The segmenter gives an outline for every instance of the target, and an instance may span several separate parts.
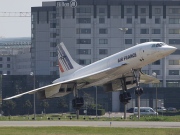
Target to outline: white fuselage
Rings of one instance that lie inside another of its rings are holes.
[[[64,77],[62,77],[54,81],[53,83],[55,83],[59,81],[64,81],[70,79],[77,78],[101,71],[107,69],[111,69],[117,67],[119,65],[119,70],[116,70],[116,72],[112,72],[108,74],[103,74],[101,75],[101,79],[98,78],[96,82],[96,78],[91,78],[91,84],[87,85],[90,86],[97,85],[101,85],[107,82],[122,76],[123,75],[131,71],[131,69],[139,69],[143,67],[168,55],[175,51],[176,49],[175,47],[169,46],[163,43],[159,42],[146,42],[148,43],[143,43],[132,47],[120,52],[93,63],[82,68],[76,71],[72,74]],[[127,64],[124,66],[120,66],[123,63]],[[160,46],[155,46],[159,44]]]

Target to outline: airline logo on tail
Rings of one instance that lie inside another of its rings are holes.
[[[58,47],[58,52],[57,50],[58,54],[58,62],[60,71],[63,72],[67,71],[74,68],[73,67],[73,66],[68,57],[63,49],[61,45],[59,46]]]

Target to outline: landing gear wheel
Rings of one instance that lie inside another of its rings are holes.
[[[130,102],[128,101],[132,99],[130,98],[132,98],[130,93],[128,92],[123,92],[123,93],[119,95],[119,99],[121,103],[126,104]]]
[[[135,95],[141,96],[143,93],[143,88],[139,87],[138,86],[135,90]]]
[[[78,110],[84,105],[84,101],[83,97],[76,97],[78,98],[74,98],[72,101],[72,107],[77,110]]]

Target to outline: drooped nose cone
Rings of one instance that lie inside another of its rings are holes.
[[[176,47],[170,46],[166,46],[162,48],[164,49],[163,50],[164,54],[168,55],[176,51],[178,49]]]

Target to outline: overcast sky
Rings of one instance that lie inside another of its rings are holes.
[[[0,38],[2,37],[6,38],[11,37],[30,37],[31,33],[31,18],[29,17],[0,17]],[[0,12],[31,12],[31,7],[42,6],[42,1],[56,1],[54,0],[0,0]]]

